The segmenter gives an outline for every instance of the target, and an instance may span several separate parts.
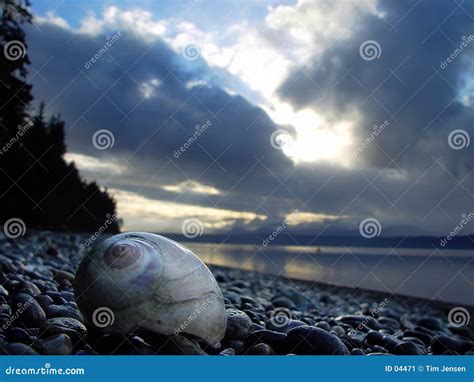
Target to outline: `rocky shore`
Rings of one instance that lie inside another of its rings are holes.
[[[254,355],[377,355],[474,354],[474,330],[468,319],[474,314],[472,308],[412,298],[300,281],[267,275],[218,267],[210,267],[218,282],[224,295],[228,319],[225,337],[220,343],[211,345],[181,333],[168,337],[141,330],[126,336],[106,333],[91,323],[85,321],[75,302],[73,290],[74,274],[84,253],[84,245],[91,236],[83,234],[54,233],[43,231],[28,233],[22,237],[12,239],[0,234],[0,354],[75,354],[80,355],[103,354],[157,355],[168,354]],[[454,314],[463,314],[461,325]]]

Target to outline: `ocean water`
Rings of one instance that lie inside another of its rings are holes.
[[[304,280],[320,282],[349,287],[366,289],[412,296],[474,306],[474,251],[470,250],[366,248],[343,247],[259,246],[253,245],[183,243],[206,263],[210,264],[283,276]]]

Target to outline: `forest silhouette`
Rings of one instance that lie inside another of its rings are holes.
[[[120,220],[116,216],[116,202],[105,189],[101,189],[95,182],[88,182],[82,179],[74,163],[67,163],[64,158],[66,151],[64,123],[59,115],[46,118],[44,103],[36,111],[32,109],[32,87],[27,81],[27,69],[30,62],[28,57],[23,24],[33,22],[28,0],[1,0],[0,4],[2,8],[0,24],[0,209],[0,223],[13,218],[22,219],[27,228],[92,232],[100,229],[114,233],[119,231]],[[8,55],[8,49],[16,49]]]

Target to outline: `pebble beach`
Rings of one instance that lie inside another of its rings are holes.
[[[236,355],[424,355],[431,354],[474,355],[474,329],[469,319],[474,313],[472,307],[462,307],[468,319],[457,320],[457,305],[409,297],[327,285],[220,267],[209,267],[221,288],[227,313],[227,327],[225,336],[219,343],[211,344],[182,332],[167,336],[139,329],[127,335],[107,333],[83,317],[75,302],[74,289],[75,272],[86,250],[85,244],[91,235],[40,231],[32,231],[17,239],[0,235],[0,353],[6,355],[34,355],[38,354],[57,355],[75,354],[80,355],[168,355],[172,354],[229,356]]]

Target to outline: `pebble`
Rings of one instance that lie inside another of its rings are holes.
[[[424,319],[420,319],[417,323],[418,326],[423,326],[421,327],[427,328],[431,330],[438,331],[443,331],[444,329],[441,324],[440,321],[435,318],[422,318]]]
[[[350,325],[355,328],[359,328],[364,325],[369,327],[372,329],[378,330],[382,328],[378,321],[373,317],[369,316],[349,315],[345,315],[337,318],[336,320],[339,322],[345,323]]]
[[[86,322],[85,321],[82,315],[79,310],[72,307],[68,305],[58,305],[52,304],[46,307],[46,314],[48,318],[62,317],[66,317],[73,318],[84,324]]]
[[[414,331],[408,330],[404,332],[404,335],[408,337],[412,337],[417,338],[423,342],[426,346],[430,345],[432,341],[432,336],[429,335],[425,333]]]
[[[39,327],[43,325],[46,319],[46,315],[43,309],[39,304],[32,296],[27,294],[20,293],[15,295],[12,299],[12,303],[14,311],[12,316],[17,317],[14,324],[18,324],[20,323],[27,327]]]
[[[235,355],[235,350],[232,348],[227,348],[225,349],[218,354],[220,355],[227,356],[231,356]]]
[[[72,353],[73,349],[73,345],[71,340],[69,336],[65,334],[60,334],[44,339],[38,340],[34,347],[42,354],[49,355],[67,355]]]
[[[275,307],[281,307],[289,309],[295,309],[296,307],[293,301],[286,297],[278,297],[274,299],[273,298],[272,302]]]
[[[317,323],[316,324],[315,326],[329,332],[331,331],[331,328],[329,324],[325,321],[321,321]]]
[[[338,325],[334,326],[333,326],[331,330],[332,333],[339,337],[344,337],[346,334],[345,329]]]
[[[342,341],[338,337],[319,328],[307,326],[303,326],[292,329],[288,333],[288,340],[290,351],[295,354],[310,355],[348,355],[349,351]]]
[[[237,339],[241,339],[247,337],[251,330],[253,324],[249,316],[245,313],[239,310],[235,309],[227,309],[227,327],[225,335],[225,338],[231,340]]]
[[[299,320],[295,320],[289,319],[283,315],[281,316],[273,316],[267,323],[266,327],[268,330],[286,333],[290,330],[297,327],[302,326],[308,326],[305,322]]]
[[[423,354],[423,352],[421,348],[412,342],[406,342],[406,341],[400,343],[393,348],[393,352],[391,353],[398,355],[419,355]]]
[[[80,322],[74,318],[64,317],[58,317],[54,318],[47,319],[43,327],[44,332],[44,336],[59,334],[67,334],[71,339],[75,343],[86,338],[87,330],[85,326]]]
[[[431,347],[433,354],[443,354],[448,351],[451,351],[458,354],[463,354],[473,349],[474,343],[466,341],[458,340],[454,338],[446,336],[440,335],[442,336],[437,336],[432,339]]]
[[[272,331],[268,330],[259,330],[251,333],[248,337],[246,341],[247,346],[250,347],[261,342],[270,345],[275,352],[279,354],[288,354],[288,338],[287,334]]]
[[[249,348],[245,353],[247,355],[274,355],[275,353],[272,348],[267,344],[263,343],[259,343]]]
[[[9,327],[5,334],[5,337],[8,342],[20,342],[25,344],[30,345],[35,342],[36,338],[37,337],[33,336],[25,330],[21,328],[17,327]]]
[[[436,302],[399,296],[380,311],[373,308],[387,296],[382,293],[359,290],[351,291],[353,299],[345,299],[347,292],[344,288],[321,284],[310,285],[306,282],[281,278],[245,271],[232,270],[210,266],[222,290],[230,321],[223,342],[210,345],[185,336],[165,336],[143,332],[130,333],[126,336],[105,334],[84,320],[75,302],[73,290],[74,274],[84,252],[81,247],[89,235],[83,234],[42,232],[31,230],[25,237],[11,240],[0,240],[0,329],[0,353],[23,354],[75,354],[82,355],[105,354],[216,354],[228,355],[253,354],[333,354],[373,355],[412,354],[473,354],[474,331],[471,326],[456,328],[448,324],[447,313],[453,306]],[[308,333],[310,342],[297,345],[297,340],[302,338]],[[28,306],[23,313],[16,315],[19,310],[18,301]],[[287,312],[287,318],[278,322],[278,312]],[[45,252],[38,248],[49,248],[49,256]],[[31,255],[41,252],[39,256]]]
[[[62,270],[60,270],[56,272],[54,276],[54,280],[60,283],[64,281],[65,280],[71,283],[73,283],[75,278],[73,274]]]

